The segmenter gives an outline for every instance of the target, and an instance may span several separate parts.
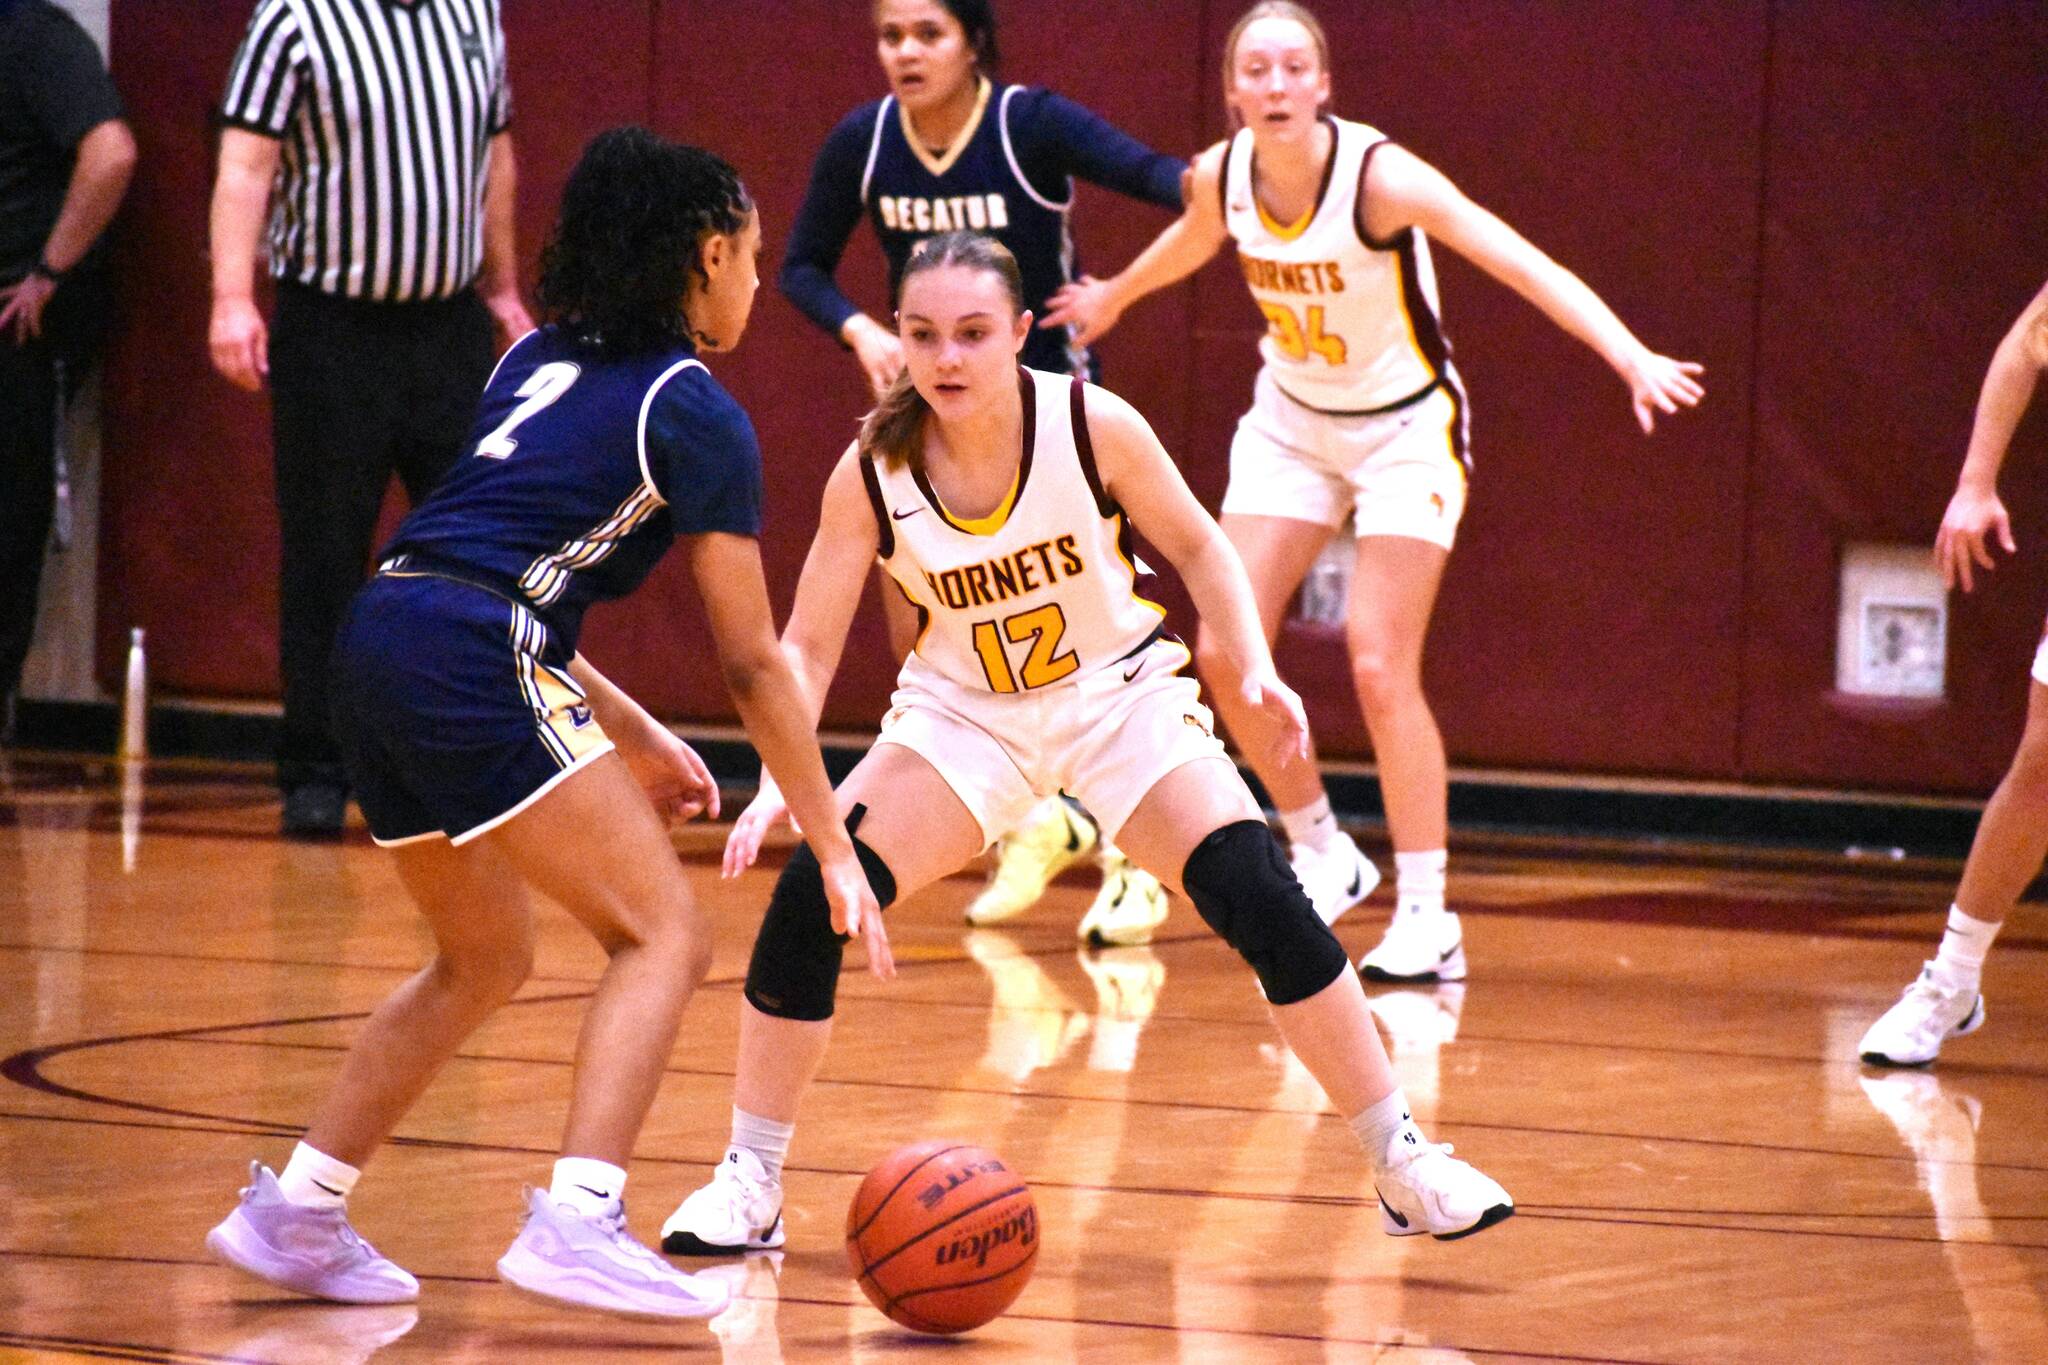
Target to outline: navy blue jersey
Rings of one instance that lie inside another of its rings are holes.
[[[384,553],[411,566],[467,578],[530,607],[565,649],[573,650],[583,611],[594,601],[622,597],[641,583],[677,536],[719,531],[751,536],[759,533],[762,477],[759,449],[750,419],[686,345],[622,360],[605,360],[545,326],[520,341],[503,358],[482,397],[467,453],[403,525]]]
[[[840,121],[818,154],[804,202],[792,229],[778,284],[817,325],[834,334],[858,309],[834,283],[832,275],[858,220],[865,214],[887,258],[891,298],[914,243],[939,232],[962,229],[988,231],[1012,251],[1020,265],[1026,306],[1042,317],[1047,299],[1080,270],[1069,230],[1074,177],[1178,211],[1184,161],[1154,152],[1078,104],[1040,88],[982,83],[982,101],[952,146],[937,152],[918,144],[894,96],[863,105]],[[1028,367],[1069,374],[1082,373],[1087,361],[1066,330],[1034,331],[1020,360]]]

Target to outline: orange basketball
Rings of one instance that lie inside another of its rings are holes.
[[[965,1332],[991,1321],[1008,1308],[1028,1282],[1038,1253],[1038,1220],[1030,1188],[1003,1160],[983,1148],[944,1139],[900,1147],[870,1169],[848,1210],[846,1247],[851,1268],[864,1293],[889,1319],[915,1331],[944,1334]]]

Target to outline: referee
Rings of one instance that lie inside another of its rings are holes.
[[[517,290],[510,100],[498,0],[259,0],[229,75],[211,216],[212,302],[209,342],[213,365],[230,381],[253,392],[271,386],[275,476],[281,535],[280,642],[285,717],[277,762],[286,836],[331,838],[341,830],[347,794],[329,716],[329,652],[342,612],[364,577],[381,500],[394,471],[417,504],[459,455],[494,359],[493,323],[506,343],[533,326]],[[254,300],[259,237],[276,283],[273,336]]]

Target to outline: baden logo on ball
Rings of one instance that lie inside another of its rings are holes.
[[[948,1334],[969,1331],[994,1319],[1010,1306],[1028,1283],[1039,1250],[1039,1225],[1030,1188],[1001,1158],[983,1148],[948,1140],[933,1140],[896,1149],[874,1166],[862,1182],[848,1210],[846,1245],[850,1268],[866,1296],[890,1319],[914,1331]]]

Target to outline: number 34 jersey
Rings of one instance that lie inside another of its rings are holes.
[[[957,684],[1003,695],[1078,680],[1133,655],[1157,634],[1165,609],[1138,596],[1130,519],[1106,492],[1095,465],[1083,409],[1084,380],[1020,368],[1023,403],[1022,456],[1010,493],[989,516],[972,520],[950,513],[921,469],[864,456],[861,469],[880,529],[880,561],[920,612],[917,658]]]
[[[1309,408],[1350,415],[1398,405],[1450,380],[1450,350],[1440,328],[1436,281],[1425,235],[1413,226],[1382,242],[1366,238],[1360,196],[1369,159],[1388,139],[1365,124],[1327,117],[1335,139],[1316,201],[1305,217],[1290,225],[1275,221],[1256,197],[1252,132],[1240,129],[1228,145],[1221,186],[1226,227],[1237,246],[1241,271],[1269,327],[1259,346],[1267,369],[1284,394]]]

